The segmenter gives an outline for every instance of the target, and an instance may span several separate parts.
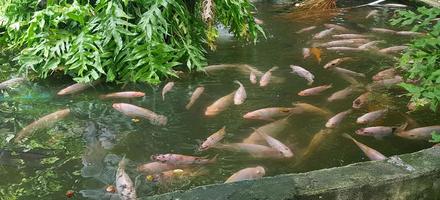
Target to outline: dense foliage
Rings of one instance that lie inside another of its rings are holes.
[[[416,12],[410,11],[397,11],[397,17],[390,22],[394,25],[407,26],[412,26],[412,31],[416,31],[427,32],[424,36],[417,38],[411,42],[409,50],[401,57],[399,67],[405,71],[407,78],[417,81],[414,83],[404,83],[400,85],[407,90],[412,102],[419,106],[429,104],[432,110],[437,110],[440,102],[440,25],[439,21],[440,13],[440,8],[431,8],[419,7]]]
[[[55,71],[61,71],[71,76],[78,82],[88,82],[105,76],[107,81],[137,81],[153,83],[158,83],[160,77],[174,75],[173,66],[186,66],[189,70],[194,69],[199,70],[206,64],[204,45],[215,48],[214,43],[218,34],[216,25],[221,24],[229,28],[230,32],[244,41],[255,41],[258,35],[262,30],[254,21],[251,13],[253,6],[246,0],[187,0],[99,0],[95,1],[81,0],[0,0],[0,45],[9,49],[18,51],[16,59],[23,73],[34,71],[43,78],[47,77]]]

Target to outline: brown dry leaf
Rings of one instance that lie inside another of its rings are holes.
[[[319,64],[321,61],[321,50],[319,48],[313,47],[311,48],[310,49],[311,53],[314,55],[318,62]]]

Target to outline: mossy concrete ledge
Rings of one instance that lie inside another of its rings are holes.
[[[185,191],[179,191],[143,198],[146,200],[222,200],[226,199],[237,200],[315,200],[323,199],[324,200],[398,200],[431,200],[440,199],[440,147],[435,147],[412,153],[395,156],[383,161],[377,161],[363,162],[340,167],[318,170],[305,173],[280,175],[272,177],[266,177],[259,180],[249,181],[244,181],[226,184],[217,184],[198,187]]]

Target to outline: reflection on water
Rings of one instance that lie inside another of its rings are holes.
[[[117,164],[123,155],[130,160],[127,171],[138,187],[138,197],[201,185],[224,182],[231,174],[243,168],[260,165],[265,167],[267,176],[307,171],[344,165],[368,160],[351,141],[341,137],[342,133],[352,134],[362,126],[355,123],[357,117],[369,111],[387,107],[390,111],[385,118],[372,125],[398,126],[406,120],[401,114],[406,111],[407,98],[399,96],[402,92],[399,88],[374,94],[375,103],[354,112],[332,134],[315,137],[320,141],[313,151],[308,152],[306,158],[278,159],[256,159],[243,154],[213,149],[202,152],[197,151],[199,145],[207,136],[225,126],[227,133],[223,143],[238,143],[251,134],[254,127],[259,127],[269,122],[241,119],[244,113],[266,107],[289,107],[294,102],[305,102],[325,108],[336,114],[351,107],[353,99],[363,92],[357,92],[348,98],[337,102],[327,102],[327,97],[334,92],[350,86],[348,82],[322,68],[325,63],[339,57],[351,56],[357,59],[340,66],[348,69],[366,74],[367,78],[360,81],[365,84],[369,78],[381,69],[394,64],[395,60],[369,53],[346,53],[323,51],[320,64],[312,57],[303,60],[302,48],[311,47],[313,34],[324,29],[322,24],[331,23],[343,25],[356,33],[369,33],[368,27],[388,27],[387,20],[394,11],[378,8],[380,16],[366,20],[365,16],[373,9],[368,8],[345,10],[329,16],[323,15],[310,18],[292,18],[286,8],[269,4],[257,4],[258,18],[264,21],[264,27],[267,33],[267,40],[262,40],[256,45],[244,45],[222,36],[216,52],[209,53],[209,64],[239,63],[252,65],[264,72],[276,65],[280,68],[272,74],[284,79],[284,83],[271,83],[265,89],[249,83],[249,76],[232,70],[226,70],[206,76],[202,74],[194,74],[176,82],[174,89],[167,93],[166,101],[162,101],[159,87],[136,84],[127,85],[121,90],[146,92],[145,97],[127,100],[101,100],[97,98],[100,94],[121,91],[120,86],[100,84],[80,94],[63,97],[56,96],[56,92],[68,85],[68,81],[57,78],[36,83],[26,83],[12,90],[4,91],[0,97],[1,138],[8,138],[32,121],[51,112],[68,107],[72,110],[72,115],[49,130],[36,132],[32,137],[48,141],[68,137],[67,148],[54,150],[60,157],[71,148],[81,148],[79,152],[55,172],[59,175],[56,179],[64,191],[70,189],[81,190],[84,197],[95,199],[113,199],[117,197],[105,191],[107,185],[113,184]],[[163,185],[135,171],[138,164],[150,162],[150,155],[163,153],[176,153],[189,155],[213,157],[219,154],[217,163],[181,172],[186,175]],[[286,127],[276,136],[298,155],[304,152],[316,133],[321,133],[327,119],[316,115],[294,115],[287,120]],[[390,137],[379,140],[372,137],[354,136],[360,141],[388,156],[416,151],[431,146],[426,142]],[[247,99],[243,105],[234,105],[214,118],[204,116],[205,108],[219,98],[235,90],[234,80],[239,80],[246,87]],[[111,104],[123,102],[141,106],[168,117],[168,125],[155,127],[145,120],[135,121],[113,109]],[[13,160],[7,162],[0,159],[2,167],[0,189],[12,183],[20,183],[21,178],[32,175],[34,170],[43,166],[21,164]],[[301,97],[296,93],[308,87],[306,81],[291,73],[290,65],[298,65],[315,74],[314,86],[332,84],[332,88],[318,96]],[[430,112],[417,112],[409,114],[422,126],[433,125],[440,117]],[[400,45],[409,41],[408,37],[397,37],[384,34],[374,34],[377,39],[387,41],[379,47]],[[184,109],[192,92],[199,86],[205,86],[205,91],[190,110]],[[319,27],[311,33],[295,34],[298,30],[314,25]],[[12,145],[2,140],[2,147],[17,150]],[[40,159],[46,155],[32,156],[24,159]],[[64,194],[58,193],[49,196],[59,196]],[[13,159],[22,159],[19,155]]]

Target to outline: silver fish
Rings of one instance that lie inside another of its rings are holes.
[[[328,128],[336,128],[349,114],[353,113],[353,111],[352,109],[348,109],[348,110],[341,112],[337,114],[328,120],[326,124],[324,125]]]
[[[125,171],[125,158],[123,158],[119,163],[119,165],[116,174],[116,186],[119,197],[123,200],[135,200],[137,199],[136,194],[136,192],[134,184],[128,175]]]
[[[241,170],[235,173],[228,178],[225,182],[225,183],[229,183],[234,182],[246,180],[253,180],[258,179],[264,176],[265,174],[265,170],[263,167],[259,166],[256,166],[258,167],[246,168]]]
[[[318,44],[315,46],[320,47],[343,47],[347,46],[352,47],[359,47],[359,46],[364,44],[370,41],[367,39],[359,38],[355,38],[357,39],[351,39],[337,40],[324,43]]]
[[[324,30],[318,33],[313,36],[313,39],[321,39],[326,37],[332,33],[335,29],[334,28],[331,28]]]
[[[385,7],[398,8],[405,8],[409,6],[403,4],[389,3],[390,4],[386,4],[382,5]]]
[[[234,95],[234,103],[235,105],[239,105],[243,103],[244,103],[245,99],[246,101],[247,96],[246,91],[243,85],[243,84],[236,80],[234,82],[238,84],[239,86],[239,87],[236,91]]]
[[[388,109],[383,109],[379,110],[367,113],[357,118],[357,123],[362,124],[370,123],[384,116],[388,111]]]
[[[366,43],[358,47],[360,49],[376,49],[377,47],[376,45],[380,43],[383,43],[383,41],[373,41]]]
[[[190,99],[189,103],[184,107],[188,110],[189,110],[200,96],[201,96],[205,89],[204,87],[197,87],[192,94],[190,98]]]
[[[169,82],[163,87],[162,92],[162,97],[164,101],[165,99],[165,94],[172,90],[172,87],[173,89],[175,83],[173,82]]]
[[[302,77],[308,81],[308,85],[312,85],[314,81],[314,77],[315,78],[313,74],[307,70],[299,66],[291,65],[290,66],[291,70],[292,68],[292,73],[296,74],[301,77]]]

